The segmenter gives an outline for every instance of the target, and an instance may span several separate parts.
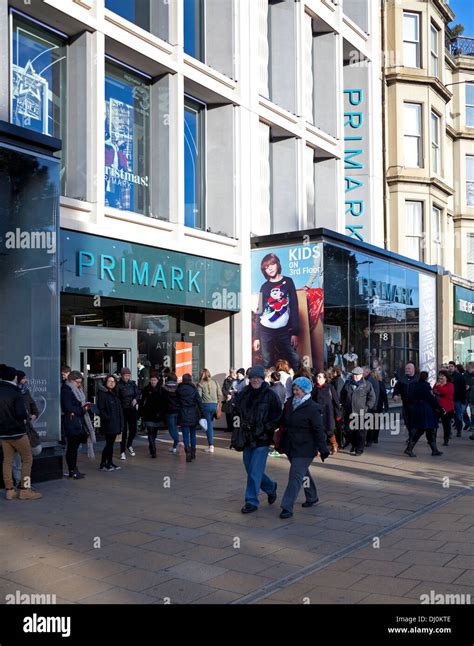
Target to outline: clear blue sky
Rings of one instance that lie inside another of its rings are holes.
[[[466,36],[470,36],[474,37],[474,0],[450,0],[449,4],[456,15],[455,21],[450,26],[460,23],[464,26],[465,29],[463,35]]]

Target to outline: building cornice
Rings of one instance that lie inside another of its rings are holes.
[[[385,78],[388,86],[392,85],[398,82],[403,83],[421,85],[428,85],[442,97],[447,104],[450,101],[453,95],[439,80],[438,78],[424,75],[423,76],[404,71],[404,68],[395,68],[396,71],[390,72],[386,72]]]
[[[448,197],[454,195],[454,189],[449,186],[439,178],[435,177],[413,177],[415,176],[396,174],[398,175],[388,176],[386,179],[388,185],[401,184],[399,183],[412,184],[417,184],[427,186],[434,186],[447,195]]]
[[[464,130],[460,131],[456,131],[452,126],[448,125],[446,127],[446,133],[454,140],[458,140],[462,139],[474,141],[474,128],[469,130],[473,132],[469,132]]]
[[[433,3],[436,7],[442,16],[446,23],[449,23],[455,20],[456,15],[449,5],[447,4],[445,0],[433,0]]]

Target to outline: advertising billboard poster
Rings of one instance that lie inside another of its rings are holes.
[[[301,366],[319,369],[323,367],[323,347],[324,343],[323,312],[324,299],[323,288],[323,278],[322,243],[281,246],[252,250],[252,363],[262,365],[266,368],[273,367],[278,359],[285,359],[295,372]]]

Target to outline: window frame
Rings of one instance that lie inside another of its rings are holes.
[[[439,78],[439,46],[440,30],[433,21],[430,24],[430,72],[433,77]],[[432,37],[434,31],[436,35],[436,52],[432,48]]]
[[[466,113],[465,122],[466,127],[474,128],[474,80],[469,82],[465,83],[465,109]],[[473,94],[472,103],[468,103],[468,93],[467,88],[471,86]],[[472,115],[472,120],[470,124],[469,122],[468,115],[471,111]]]
[[[404,105],[403,117],[404,121],[403,125],[404,147],[404,164],[405,168],[423,168],[424,164],[423,163],[423,104],[409,101],[405,101],[403,105]],[[417,129],[420,134],[406,134],[406,114],[405,107],[407,106],[417,106],[417,112],[418,118]],[[407,165],[407,145],[406,147],[407,137],[409,140],[416,139],[417,141],[417,165]]]
[[[405,200],[405,219],[406,229],[408,232],[408,211],[407,206],[414,204],[419,205],[420,211],[420,223],[421,223],[419,235],[415,234],[405,235],[406,239],[411,241],[418,240],[418,258],[412,258],[420,262],[424,262],[424,248],[423,244],[424,238],[424,217],[425,205],[423,201],[417,200]],[[408,248],[407,250],[407,256],[409,253]]]
[[[186,5],[186,0],[183,0],[183,50],[185,54],[203,63],[206,63],[206,6],[204,0],[189,0],[195,2],[195,5],[198,9],[195,16],[194,35],[197,42],[196,51],[194,54],[186,50],[185,35]]]
[[[466,183],[466,205],[470,208],[474,208],[474,155],[465,155],[465,161]],[[469,164],[472,168],[472,180],[468,176],[468,170]],[[469,195],[473,196],[472,197],[470,202]],[[469,192],[469,186],[471,190]]]
[[[431,210],[431,239],[433,247],[432,248],[432,264],[443,265],[443,249],[442,242],[443,234],[442,227],[443,209],[435,204],[433,204]],[[436,221],[436,231],[432,224]],[[434,236],[436,232],[438,236]]]
[[[419,69],[422,67],[421,42],[421,14],[417,12],[407,11],[403,11],[403,26],[402,30],[403,42],[403,65],[410,68]],[[416,17],[417,25],[417,40],[410,40],[406,39],[405,34],[405,17],[409,17]],[[416,45],[416,66],[406,64],[406,58],[407,56],[405,44]]]
[[[206,153],[207,147],[206,132],[206,116],[207,104],[186,93],[184,95],[184,112],[189,111],[193,111],[198,115],[197,122],[197,129],[199,140],[198,144],[200,153],[199,160],[199,169],[200,171],[198,204],[200,226],[191,226],[186,223],[186,192],[184,196],[185,214],[184,225],[189,228],[196,230],[207,231],[206,202]],[[183,143],[184,147],[186,144],[186,131]],[[184,176],[185,186],[186,190],[186,179]],[[186,164],[186,153],[184,157]]]
[[[466,276],[468,280],[474,280],[474,233],[469,233],[468,231],[467,236],[467,255],[466,253],[467,258],[466,263],[467,267]],[[472,249],[472,256],[471,253],[471,247]],[[472,258],[472,260],[469,259]]]
[[[431,128],[431,151],[432,155],[431,157],[432,171],[437,174],[441,174],[441,145],[440,141],[441,125],[441,117],[435,110],[431,110],[430,120]],[[434,122],[436,124],[435,128],[435,132],[433,134],[433,126]],[[436,138],[432,135],[435,134]]]

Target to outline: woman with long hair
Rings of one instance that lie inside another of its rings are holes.
[[[150,377],[150,382],[143,390],[139,405],[139,414],[144,424],[147,434],[149,445],[149,453],[151,458],[156,458],[156,440],[162,408],[162,402],[161,391],[159,385],[158,373],[153,372]]]
[[[330,444],[330,449],[331,455],[336,454],[339,448],[335,435],[336,425],[336,419],[340,419],[342,415],[341,405],[335,388],[329,381],[329,377],[327,373],[320,371],[316,373],[316,384],[312,391],[312,398],[321,408],[323,415],[323,428],[326,434],[328,443]]]
[[[282,359],[278,359],[275,365],[275,370],[280,376],[280,381],[285,388],[286,394],[285,401],[292,396],[292,382],[293,384],[292,373],[288,361]]]
[[[113,375],[107,375],[103,384],[99,384],[97,394],[97,406],[101,423],[101,428],[102,432],[105,436],[106,442],[101,457],[100,470],[111,471],[118,470],[121,468],[113,463],[113,450],[116,437],[123,432],[124,426],[124,417],[121,403],[118,396],[117,381]]]
[[[85,477],[77,468],[77,457],[78,449],[81,443],[86,443],[91,430],[93,433],[92,424],[89,415],[89,411],[92,405],[90,402],[86,402],[85,394],[82,388],[83,380],[82,374],[78,371],[73,370],[69,374],[66,380],[61,387],[61,406],[64,419],[64,429],[67,445],[65,457],[69,473],[68,475],[69,479],[81,479]]]
[[[201,398],[190,374],[187,373],[182,376],[182,383],[179,384],[176,391],[179,408],[178,415],[178,423],[181,427],[186,455],[186,462],[191,462],[196,456],[196,429],[200,419],[204,417],[204,411]]]
[[[161,388],[162,404],[167,425],[168,431],[173,441],[173,446],[168,450],[175,455],[179,455],[179,442],[178,419],[179,405],[176,392],[179,385],[177,375],[173,372],[169,372],[165,378],[165,382]]]
[[[208,447],[205,452],[214,453],[214,436],[213,419],[217,409],[218,404],[222,401],[222,391],[219,384],[212,378],[209,370],[205,368],[200,371],[200,378],[197,389],[202,401],[202,406],[204,413],[204,417],[207,422],[207,432]]]

